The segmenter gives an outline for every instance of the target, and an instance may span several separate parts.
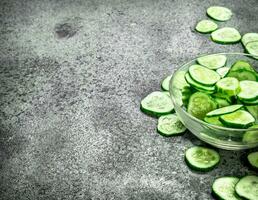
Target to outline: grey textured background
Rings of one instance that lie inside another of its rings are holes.
[[[194,26],[198,20],[206,18],[205,11],[209,5],[223,5],[231,8],[235,16],[229,21],[219,25],[224,26],[233,26],[241,32],[258,32],[258,0],[243,1],[227,0],[222,1],[142,0],[77,0],[73,1],[45,0],[39,1],[15,0],[0,0],[0,7],[0,140],[0,199],[165,199],[188,200],[198,199],[203,200],[211,199],[210,186],[215,177],[226,175],[242,175],[255,172],[250,171],[239,161],[244,152],[229,152],[220,150],[222,160],[218,168],[209,173],[198,174],[188,169],[183,160],[184,150],[201,142],[187,132],[183,137],[163,138],[156,133],[157,120],[141,113],[139,109],[140,100],[152,91],[160,89],[160,80],[181,64],[201,53],[243,51],[240,44],[224,46],[211,42],[208,35],[202,35],[193,31]]]

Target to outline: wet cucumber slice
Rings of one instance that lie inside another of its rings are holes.
[[[236,96],[240,90],[239,82],[236,78],[232,77],[228,77],[224,78],[220,80],[216,83],[217,91],[223,94],[230,96]]]
[[[248,161],[252,167],[258,170],[258,152],[254,152],[250,153],[247,157]]]
[[[254,117],[248,112],[243,110],[238,110],[232,113],[226,114],[219,117],[219,119],[222,123],[224,125],[228,127],[237,128],[247,128],[252,125],[255,121]]]
[[[230,69],[229,67],[223,67],[216,70],[216,72],[222,77],[220,78],[224,78],[228,73]]]
[[[203,147],[197,146],[196,146],[187,150],[185,154],[185,158],[186,162],[191,169],[201,171],[209,171],[215,167],[219,162],[220,160],[220,156],[215,150]]]
[[[197,82],[204,85],[211,86],[215,84],[219,79],[220,81],[220,75],[214,71],[200,65],[193,65],[189,67],[189,73],[192,79]]]
[[[254,81],[244,80],[245,81],[240,81],[240,88],[241,90],[237,95],[240,100],[249,101],[254,101],[258,99],[258,82]]]
[[[246,199],[253,200],[257,200],[258,198],[258,176],[250,175],[248,176],[246,176],[240,179],[238,183],[236,184],[235,189],[236,193],[241,197],[245,198]]]
[[[155,116],[159,116],[164,114],[168,114],[172,112],[174,108],[174,107],[170,98],[167,94],[163,92],[156,91],[154,92],[153,92],[144,98],[141,102],[141,107],[142,111],[148,114]]]
[[[258,41],[255,41],[247,43],[245,47],[248,53],[255,55],[254,58],[258,59]]]
[[[230,19],[233,14],[232,13],[230,9],[224,7],[218,6],[212,6],[207,9],[207,15],[212,18],[219,21],[226,21]]]
[[[218,178],[213,182],[212,189],[213,194],[219,199],[226,200],[240,200],[240,198],[236,196],[235,191],[235,189],[234,189],[236,185],[239,180],[239,178],[235,177],[231,177],[227,176],[229,177],[222,177]]]
[[[225,126],[220,122],[219,117],[220,116],[216,116],[214,117],[205,117],[204,120],[206,122],[210,124],[211,124],[219,126]]]
[[[160,134],[164,136],[173,136],[181,134],[185,132],[186,130],[185,126],[182,123],[179,119],[176,114],[169,114],[167,115],[161,116],[158,120],[158,124],[157,129]]]
[[[217,30],[211,33],[211,37],[214,42],[222,44],[229,44],[236,43],[240,41],[241,37],[240,33],[234,28],[229,27],[226,27],[218,29]]]
[[[255,41],[258,41],[258,33],[247,33],[243,35],[241,40],[243,45],[246,46],[247,44],[247,43]]]
[[[197,62],[201,65],[202,65],[210,69],[217,69],[222,67],[225,66],[227,59],[228,58],[224,55],[206,55],[208,56],[204,56],[197,58]]]
[[[224,107],[223,107],[212,111],[206,114],[207,117],[216,116],[227,114],[234,112],[237,110],[238,110],[244,106],[242,105],[232,105]]]
[[[195,28],[196,30],[197,31],[201,33],[209,33],[217,29],[218,27],[218,25],[214,22],[210,20],[200,20],[202,21],[198,22]]]
[[[258,130],[255,130],[251,131],[247,131],[244,133],[242,141],[246,143],[254,143],[258,142]],[[254,125],[248,128],[253,129],[258,129],[258,124],[257,124],[255,125]]]
[[[235,62],[232,66],[230,70],[231,72],[234,71],[250,71],[255,72],[255,71],[251,65],[246,61],[243,60],[239,60]]]
[[[199,119],[204,119],[207,113],[217,108],[217,104],[216,103],[211,96],[202,92],[196,92],[190,97],[187,109],[188,113],[195,117]]]

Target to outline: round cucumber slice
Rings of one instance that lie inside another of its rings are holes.
[[[216,70],[216,72],[222,77],[220,78],[224,78],[228,73],[230,69],[229,67],[223,67]]]
[[[258,152],[254,152],[250,153],[247,157],[248,161],[253,168],[258,169]]]
[[[235,186],[239,180],[239,178],[235,177],[219,177],[221,178],[217,178],[213,183],[212,187],[212,191],[215,196],[220,199],[231,200],[240,200],[240,198],[235,195]]]
[[[228,27],[223,27],[225,28],[221,28],[211,33],[211,37],[214,42],[224,44],[228,44],[235,43],[240,41],[241,37],[240,33],[234,28]]]
[[[223,107],[212,111],[206,114],[207,117],[216,116],[222,115],[226,114],[231,113],[243,107],[243,105],[231,105],[229,106]]]
[[[232,113],[226,114],[219,117],[219,119],[222,123],[224,125],[228,127],[237,128],[247,128],[252,125],[255,121],[254,117],[248,112],[244,110],[238,110]]]
[[[241,40],[243,45],[246,46],[247,43],[255,41],[258,41],[258,33],[247,33],[245,34],[244,34]]]
[[[211,86],[215,84],[220,78],[219,74],[214,71],[200,65],[193,65],[189,67],[189,73],[192,79],[197,82],[201,84]]]
[[[165,115],[160,117],[158,120],[158,124],[157,129],[160,134],[164,136],[173,136],[181,134],[185,132],[186,130],[185,126],[182,123],[179,119],[176,114],[168,114],[170,115]]]
[[[224,7],[218,6],[212,6],[208,8],[207,11],[208,16],[216,20],[221,21],[226,21],[230,19],[233,14],[232,13],[230,9]]]
[[[186,71],[179,71],[175,74],[174,81],[174,86],[179,89],[184,89],[182,88],[187,87],[190,85],[186,82],[185,77]]]
[[[199,119],[204,119],[207,113],[217,108],[217,106],[216,102],[212,99],[212,97],[207,94],[200,92],[196,92],[190,97],[187,109],[188,113],[195,117]]]
[[[197,58],[197,62],[201,65],[202,65],[210,69],[217,69],[222,67],[226,64],[227,58],[225,55],[206,55],[208,56],[204,56]]]
[[[237,95],[240,100],[253,101],[257,99],[258,99],[258,82],[254,81],[244,80],[245,81],[240,81],[240,88],[241,90]]]
[[[251,131],[247,131],[244,133],[242,141],[246,143],[253,143],[258,142],[258,130],[255,130]],[[258,128],[258,124],[251,126],[250,129],[253,128]]]
[[[205,116],[204,121],[210,124],[216,125],[219,126],[224,126],[220,121],[218,116],[214,116],[216,117],[206,117]]]
[[[153,92],[144,98],[141,102],[141,109],[146,113],[155,116],[159,116],[164,114],[168,114],[172,112],[174,108],[174,107],[170,98],[167,94],[163,92],[162,92],[157,91]]]
[[[218,92],[223,93],[221,94],[225,94],[229,96],[236,96],[240,90],[239,82],[236,78],[232,77],[227,77],[225,78],[224,78],[220,80],[216,83],[216,85]]]
[[[235,189],[236,193],[241,197],[251,200],[257,200],[258,198],[258,176],[250,175],[248,176],[246,176],[240,179],[238,183],[236,184]]]
[[[245,47],[248,53],[255,55],[254,58],[258,59],[258,41],[255,41],[247,43]]]
[[[169,91],[169,83],[172,76],[173,75],[170,75],[168,76],[163,80],[161,84],[161,88],[166,91]]]
[[[195,28],[198,32],[203,33],[209,33],[217,29],[218,27],[218,25],[214,22],[210,20],[202,20],[199,22],[198,23]]]
[[[196,146],[187,150],[185,154],[185,158],[186,162],[190,168],[195,170],[202,171],[209,171],[215,167],[219,162],[220,160],[220,156],[215,150],[203,147],[197,146]]]

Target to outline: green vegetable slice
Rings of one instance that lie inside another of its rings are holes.
[[[223,107],[212,111],[206,114],[207,117],[216,116],[222,115],[234,112],[237,110],[238,110],[244,106],[242,105],[232,105],[224,107]]]
[[[221,55],[217,54],[218,55],[208,55],[197,58],[197,62],[201,65],[202,65],[210,69],[217,69],[222,67],[226,64],[227,58],[225,55]]]
[[[185,156],[186,163],[187,163],[190,168],[195,170],[202,171],[209,171],[215,167],[219,162],[220,161],[220,157],[218,153],[215,150],[203,147],[197,146],[193,147],[192,147],[186,151]]]
[[[235,112],[223,115],[219,118],[223,125],[228,126],[226,127],[239,128],[247,128],[252,125],[255,121],[254,117],[248,112],[243,110],[237,110]]]
[[[216,85],[218,92],[219,92],[226,95],[231,96],[236,96],[240,90],[239,82],[236,78],[232,77],[228,77],[224,78],[220,80],[216,83]]]
[[[187,109],[188,113],[195,117],[199,119],[204,119],[207,113],[217,108],[217,106],[216,102],[212,99],[212,97],[207,94],[200,92],[196,92],[190,97]]]
[[[197,82],[201,84],[211,86],[215,84],[220,78],[219,74],[214,71],[200,65],[193,65],[189,67],[189,73],[192,79]]]
[[[167,94],[163,92],[162,92],[157,91],[153,92],[144,98],[141,102],[141,109],[146,113],[151,115],[158,116],[171,113],[173,111],[174,107],[170,98]]]
[[[223,67],[216,70],[216,72],[222,77],[220,78],[224,78],[228,73],[230,69],[229,67]]]
[[[218,178],[213,182],[212,189],[213,194],[219,199],[228,200],[240,200],[240,198],[236,196],[235,191],[235,189],[234,189],[236,185],[239,180],[239,178],[235,177],[221,177],[219,178]]]
[[[234,28],[229,27],[226,27],[218,29],[217,30],[211,33],[211,37],[214,42],[223,44],[227,44],[236,43],[240,41],[241,37],[240,33]]]
[[[247,106],[258,105],[258,99],[253,101],[241,100],[241,101],[243,104]]]
[[[170,80],[172,77],[172,75],[167,76],[164,80],[163,80],[161,84],[161,88],[166,91],[169,91],[169,84]]]
[[[255,55],[254,58],[258,59],[258,41],[255,41],[247,43],[245,47],[248,53]]]
[[[230,105],[230,104],[227,100],[223,98],[215,97],[214,99],[218,105],[219,108],[225,107]]]
[[[257,122],[258,120],[258,105],[255,105],[251,106],[246,106],[246,108],[251,115],[256,119]]]
[[[243,45],[246,46],[247,44],[247,43],[255,41],[258,41],[258,33],[248,33],[244,34],[241,40]]]
[[[218,25],[214,22],[210,20],[202,20],[199,22],[198,23],[195,28],[198,32],[203,33],[209,33],[217,29],[218,27]]]
[[[216,116],[214,117],[205,117],[204,120],[206,122],[210,124],[211,124],[219,126],[225,126],[220,122],[219,117],[220,116]]]
[[[246,143],[254,143],[258,142],[258,130],[254,130],[252,131],[246,131],[244,135],[243,134],[243,138],[242,141]],[[250,129],[254,129],[256,128],[258,129],[258,124],[251,126]]]
[[[218,6],[212,6],[208,8],[207,11],[208,16],[216,20],[221,21],[226,21],[230,19],[233,14],[232,13],[230,9],[224,7]]]
[[[169,114],[167,115],[161,116],[158,120],[158,124],[157,129],[160,134],[164,136],[172,136],[182,134],[186,129],[185,127],[179,119],[176,114]]]
[[[251,65],[246,61],[242,60],[239,60],[237,61],[233,64],[231,70],[230,68],[231,73],[233,71],[250,71],[255,72],[255,71]]]
[[[240,100],[250,101],[254,101],[258,99],[258,82],[246,80],[242,81],[240,81],[240,87],[241,91],[237,95]]]
[[[245,70],[240,70],[236,71],[230,71],[227,75],[227,77],[234,77],[238,79],[239,81],[246,80],[256,81],[256,76],[254,72]]]
[[[179,89],[184,89],[182,88],[186,87],[190,85],[186,82],[185,77],[186,71],[179,71],[175,74],[174,81],[174,86]]]
[[[247,157],[248,160],[250,164],[253,168],[258,169],[258,152],[254,152],[250,153]]]
[[[250,175],[248,176],[246,176],[240,179],[240,181],[236,184],[235,189],[236,193],[241,197],[245,198],[246,199],[253,200],[257,200],[258,198],[258,176]]]

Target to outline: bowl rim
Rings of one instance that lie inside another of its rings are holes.
[[[224,127],[211,124],[210,124],[195,117],[189,114],[186,110],[181,108],[181,107],[176,101],[174,95],[172,91],[172,83],[174,79],[176,73],[181,69],[193,62],[197,60],[196,59],[203,56],[214,55],[238,55],[250,57],[257,57],[257,55],[245,53],[237,52],[232,52],[227,53],[223,52],[220,52],[216,53],[211,53],[201,54],[192,59],[188,62],[185,63],[176,68],[175,69],[169,83],[169,92],[174,105],[176,105],[188,116],[193,120],[203,125],[214,128],[226,131],[235,131],[239,132],[248,131],[258,131],[258,128],[244,128],[246,129],[234,128]]]

